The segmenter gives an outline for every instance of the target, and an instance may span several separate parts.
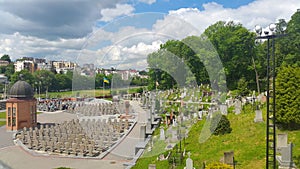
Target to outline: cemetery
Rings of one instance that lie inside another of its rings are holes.
[[[71,28],[75,26],[64,20],[66,27],[49,19],[48,27],[64,35],[53,36],[50,30],[47,38],[38,31],[33,35],[19,28],[14,34],[4,33],[3,52],[12,52],[13,61],[7,53],[1,57],[1,72],[3,99],[0,106],[3,111],[0,115],[0,168],[63,168],[70,168],[163,169],[171,168],[176,169],[247,169],[251,168],[294,169],[300,168],[300,164],[299,67],[299,52],[300,8],[292,16],[290,11],[295,10],[293,2],[282,3],[283,7],[270,2],[275,13],[264,10],[262,14],[272,15],[274,18],[260,16],[261,11],[254,9],[263,4],[269,4],[268,0],[252,1],[232,7],[222,2],[202,2],[202,8],[193,4],[193,8],[175,8],[171,5],[165,10],[168,14],[159,18],[147,17],[147,26],[136,16],[133,23],[122,20],[126,12],[132,17],[133,11],[139,11],[140,3],[152,4],[157,2],[122,2],[122,4],[97,4],[102,18],[81,20],[81,27],[92,21],[92,32],[86,32],[79,36],[77,31],[88,30],[83,27],[75,31],[69,29],[70,36],[59,28]],[[61,57],[60,54],[73,55],[79,52],[78,63],[63,61],[50,61],[46,64],[46,59],[27,57],[16,59],[16,55],[32,55]],[[38,28],[44,28],[35,19],[21,14],[23,10],[18,14],[3,2],[7,7],[1,8],[1,12],[12,18],[20,16],[20,21],[28,21]],[[206,23],[194,22],[189,26],[201,27],[200,32],[184,28],[191,21],[199,21],[194,17],[208,12],[218,12],[205,17],[205,21],[221,19],[210,26]],[[93,10],[86,10],[82,17],[96,14]],[[127,4],[131,11],[118,12]],[[32,1],[33,6],[48,11]],[[104,30],[96,31],[102,25],[106,25]],[[267,26],[265,21],[275,21]],[[57,29],[53,29],[50,25],[58,25]],[[104,59],[92,58],[101,55]],[[16,50],[21,43],[23,49]],[[288,14],[290,18],[280,19]],[[69,92],[70,96],[65,97],[65,92]],[[251,17],[244,19],[245,13]],[[115,24],[107,24],[116,19]],[[148,25],[149,19],[155,22]],[[47,45],[46,55],[39,52],[45,51]],[[288,3],[292,8],[284,7]],[[253,25],[255,21],[262,25]],[[79,47],[84,40],[84,46]],[[125,22],[119,25],[118,21]]]
[[[134,119],[122,118],[121,117],[122,112],[129,111],[129,107],[125,108],[124,104],[122,109],[122,104],[118,105],[114,103],[98,101],[91,102],[86,102],[82,101],[76,102],[69,102],[69,107],[66,111],[69,113],[78,115],[76,120],[66,121],[62,123],[48,124],[41,124],[36,127],[25,128],[16,134],[17,141],[28,149],[38,152],[60,155],[68,155],[82,157],[96,157],[103,158],[108,153],[110,148],[116,144],[126,135],[129,130],[135,123]]]
[[[217,98],[221,97],[210,91],[205,85],[198,88],[185,88],[154,92],[144,92],[138,95],[125,95],[111,101],[89,98],[74,100],[68,99],[62,100],[58,99],[39,102],[37,107],[41,111],[56,113],[64,112],[77,118],[57,123],[53,122],[41,123],[34,127],[25,127],[15,133],[14,140],[15,144],[20,146],[34,156],[44,156],[65,157],[75,159],[103,159],[109,156],[116,155],[126,160],[122,164],[127,168],[157,168],[169,166],[180,168],[191,169],[216,165],[232,168],[238,166],[246,169],[249,164],[248,160],[253,160],[254,156],[248,156],[247,153],[256,153],[260,157],[264,157],[263,148],[264,150],[263,138],[265,108],[243,99],[228,97],[224,103],[220,103]],[[286,133],[278,133],[277,138],[277,160],[280,168],[296,168],[297,158],[293,153],[299,148],[294,144],[297,133],[292,133],[289,140]],[[218,114],[227,117],[230,121],[232,130],[227,134],[219,136],[213,134],[210,128],[205,131],[205,126],[207,122],[211,123]],[[134,153],[131,157],[116,151],[134,127],[138,127],[138,138],[133,143],[131,148]],[[200,136],[207,131],[211,138]],[[148,159],[152,159],[151,163],[142,163]],[[247,149],[242,145],[236,142],[247,144]]]

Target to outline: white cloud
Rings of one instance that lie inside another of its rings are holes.
[[[142,2],[148,4],[152,4],[156,2],[156,0],[139,0],[139,2]]]
[[[196,28],[198,28],[201,32],[205,30],[208,26],[213,24],[219,21],[228,21],[232,20],[240,23],[247,28],[252,30],[255,26],[257,24],[261,25],[265,27],[271,23],[275,22],[279,19],[284,19],[289,20],[292,14],[296,12],[298,8],[300,8],[300,0],[285,0],[283,4],[281,0],[258,0],[246,5],[242,6],[236,9],[229,8],[225,8],[221,5],[214,2],[203,4],[204,10],[200,11],[199,9],[195,8],[183,8],[176,10],[170,11],[168,15],[180,18],[186,21],[191,24]]]
[[[116,7],[114,8],[106,8],[101,10],[101,12],[102,18],[99,20],[106,22],[110,21],[120,16],[127,15],[131,14],[134,10],[134,7],[128,4],[116,4]]]
[[[64,60],[70,59],[70,57],[74,57],[74,54],[81,48],[83,44],[86,40],[85,38],[75,39],[60,39],[53,41],[48,40],[31,36],[24,36],[17,32],[15,34],[9,35],[0,34],[0,51],[1,51],[0,55],[6,54],[10,55],[12,60],[14,60],[24,56],[32,56],[36,57],[49,58],[53,59],[53,56],[60,56],[59,59]],[[71,56],[65,54],[71,52],[69,51],[73,51]]]
[[[8,12],[0,11],[0,18],[3,22],[3,26],[11,29],[11,33],[1,32],[0,37],[0,55],[5,54],[9,54],[14,59],[24,56],[29,56],[53,59],[54,60],[70,60],[79,63],[93,63],[102,66],[110,67],[113,66],[120,68],[135,68],[144,69],[147,65],[146,59],[148,54],[158,49],[160,44],[164,43],[169,39],[181,39],[191,35],[199,35],[210,25],[220,20],[227,21],[231,20],[242,23],[247,29],[253,29],[257,23],[264,27],[280,18],[289,20],[292,14],[295,13],[300,6],[300,0],[285,0],[283,4],[281,0],[258,0],[236,9],[226,8],[216,3],[207,3],[203,5],[203,11],[196,8],[183,8],[171,11],[162,19],[157,21],[152,27],[148,29],[140,27],[130,26],[130,24],[125,26],[121,24],[118,29],[111,33],[109,28],[96,30],[88,36],[81,38],[56,38],[53,40],[49,40],[40,36],[29,35],[15,30],[12,26],[25,27],[27,31],[33,32],[28,25],[32,25],[36,29],[44,28],[41,25]],[[110,21],[120,16],[132,14],[134,10],[133,6],[125,4],[117,4],[114,9],[107,5],[105,9],[101,10],[102,21]],[[115,20],[114,26],[118,25],[118,20]],[[149,0],[148,4],[155,0]],[[71,30],[70,33],[75,32],[75,30]],[[77,29],[74,25],[72,29]],[[49,27],[53,30],[57,28]],[[55,31],[59,31],[58,27]],[[87,20],[82,18],[80,20]],[[15,22],[8,22],[12,20]]]

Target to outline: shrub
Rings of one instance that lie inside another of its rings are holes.
[[[226,116],[219,113],[216,113],[211,120],[210,131],[215,135],[223,135],[227,133],[231,133],[232,129],[230,125],[230,122]]]

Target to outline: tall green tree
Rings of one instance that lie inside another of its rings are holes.
[[[300,67],[294,66],[282,66],[279,72],[278,73],[276,80],[276,119],[277,122],[282,128],[287,129],[299,129],[300,127],[300,72]]]
[[[34,75],[35,81],[37,84],[41,84],[41,91],[45,91],[48,92],[50,90],[55,90],[55,84],[56,86],[55,78],[55,74],[53,72],[46,70],[39,70],[35,71],[33,75]]]
[[[6,54],[4,54],[0,59],[6,61],[8,61],[10,64],[11,61],[10,56]]]
[[[300,66],[300,10],[297,11],[297,12],[293,14],[290,21],[288,22],[286,32],[287,36],[277,39],[276,40],[276,54],[278,65],[279,68],[281,64],[288,65],[295,65]],[[280,22],[276,25],[280,25],[282,22],[286,22],[284,20],[280,20]]]
[[[13,75],[12,73],[10,80],[11,84],[13,84],[17,82],[19,80],[23,80],[27,82],[28,83],[33,86],[34,82],[34,76],[27,70],[25,69],[14,73]]]
[[[207,36],[218,52],[219,55],[225,69],[227,85],[230,90],[236,89],[238,84],[237,85],[238,80],[244,77],[248,83],[250,88],[256,88],[255,77],[255,72],[253,71],[252,64],[251,56],[253,55],[252,51],[254,47],[254,39],[255,35],[249,31],[240,24],[237,24],[233,22],[226,22],[220,21],[215,24],[210,26],[205,30],[204,34]]]

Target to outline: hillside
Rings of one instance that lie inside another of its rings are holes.
[[[256,168],[264,168],[265,164],[265,122],[261,123],[254,123],[254,119],[255,115],[253,111],[249,105],[248,108],[244,109],[243,113],[236,115],[232,113],[228,113],[228,117],[231,123],[232,131],[231,133],[226,135],[220,136],[212,136],[205,142],[200,145],[199,140],[200,133],[205,121],[198,121],[191,129],[189,133],[189,137],[185,141],[185,146],[186,152],[191,151],[191,159],[193,159],[195,168],[201,168],[204,162],[208,163],[220,161],[221,157],[223,156],[223,152],[228,151],[234,151],[234,156],[237,163],[237,168],[243,169]],[[293,152],[294,161],[299,168],[300,164],[300,140],[295,138],[300,138],[300,131],[281,131],[277,130],[277,133],[288,132],[288,142],[293,142],[295,145]],[[156,161],[157,156],[153,157],[141,158],[137,164],[134,168],[147,168],[149,163],[153,163],[157,164],[157,168],[160,169],[168,168],[167,166],[169,165],[167,161]],[[185,157],[181,166],[176,167],[179,168],[183,168],[185,165],[185,159],[188,157]]]

